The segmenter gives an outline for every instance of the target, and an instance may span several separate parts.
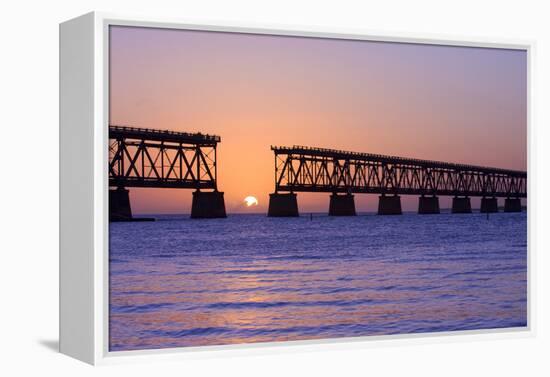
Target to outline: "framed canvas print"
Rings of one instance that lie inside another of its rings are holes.
[[[60,139],[61,201],[60,292],[60,351],[87,362],[98,363],[130,356],[153,357],[169,352],[177,355],[191,350],[248,349],[261,345],[319,344],[457,334],[490,336],[491,332],[530,332],[528,209],[529,44],[487,41],[458,41],[304,30],[253,29],[241,26],[191,25],[91,13],[60,24]]]

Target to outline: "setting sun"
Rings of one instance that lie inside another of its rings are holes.
[[[248,197],[244,198],[244,202],[245,202],[247,207],[253,206],[257,206],[258,204],[258,200],[253,196],[246,196]]]

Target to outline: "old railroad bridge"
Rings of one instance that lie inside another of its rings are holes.
[[[268,216],[298,216],[297,192],[330,192],[329,215],[336,216],[356,215],[354,194],[379,194],[378,215],[402,214],[400,195],[415,195],[419,197],[418,214],[436,214],[440,212],[439,196],[452,196],[452,213],[472,213],[470,197],[481,197],[481,212],[498,212],[497,198],[504,198],[504,212],[521,212],[521,198],[527,198],[527,172],[520,171],[435,161],[300,146],[284,147],[270,147],[274,153],[274,168],[275,190],[270,196]],[[222,141],[219,136],[128,127],[109,126],[109,197],[110,219],[116,221],[132,219],[128,187],[144,187],[194,189],[191,218],[215,218],[226,217],[224,198],[217,185],[217,144]]]

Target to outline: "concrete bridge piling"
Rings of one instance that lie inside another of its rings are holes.
[[[494,213],[498,212],[498,205],[497,198],[495,197],[491,198],[483,197],[481,199],[480,209],[480,213]]]
[[[439,198],[435,196],[422,196],[420,197],[419,198],[419,202],[418,213],[421,214],[440,214]]]
[[[268,216],[273,217],[298,217],[297,193],[272,193],[270,196]],[[330,196],[328,216],[356,216],[355,199],[353,194],[344,194],[332,193]],[[401,198],[399,195],[383,195],[379,195],[378,210],[378,215],[402,215]],[[418,214],[440,214],[439,196],[419,196]],[[471,201],[470,197],[457,197],[453,197],[451,213],[457,214],[472,213]],[[491,198],[483,197],[481,200],[480,213],[493,213],[498,212],[498,202],[497,198]],[[521,198],[506,198],[504,209],[505,212],[521,212]]]
[[[472,213],[471,206],[471,202],[469,197],[459,197],[455,196],[452,201],[452,213]]]
[[[193,192],[191,218],[197,219],[200,218],[227,218],[226,214],[224,198],[224,192],[214,191],[209,192],[197,190]]]
[[[522,210],[521,203],[521,199],[519,198],[505,198],[504,212],[521,212]]]
[[[294,193],[279,193],[275,192],[270,194],[268,213],[268,217],[298,217],[299,215],[298,207],[297,202],[297,195]]]
[[[132,214],[129,196],[129,190],[122,188],[118,188],[114,189],[109,189],[109,220],[114,222],[117,221],[132,221]]]
[[[379,196],[378,215],[401,215],[402,213],[401,203],[400,196],[396,195],[387,196],[383,194]]]
[[[334,192],[330,197],[329,208],[329,216],[355,216],[356,214],[354,196],[355,195],[349,194],[340,195]]]

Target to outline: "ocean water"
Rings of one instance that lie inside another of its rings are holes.
[[[269,218],[264,215],[231,215],[226,219],[192,220],[185,216],[156,216],[157,222],[110,223],[110,347],[111,351],[361,336],[387,334],[406,334],[457,330],[519,327],[527,325],[527,215],[523,213],[492,213],[488,220],[484,214],[376,216],[372,214],[337,218],[319,214],[297,218]]]

